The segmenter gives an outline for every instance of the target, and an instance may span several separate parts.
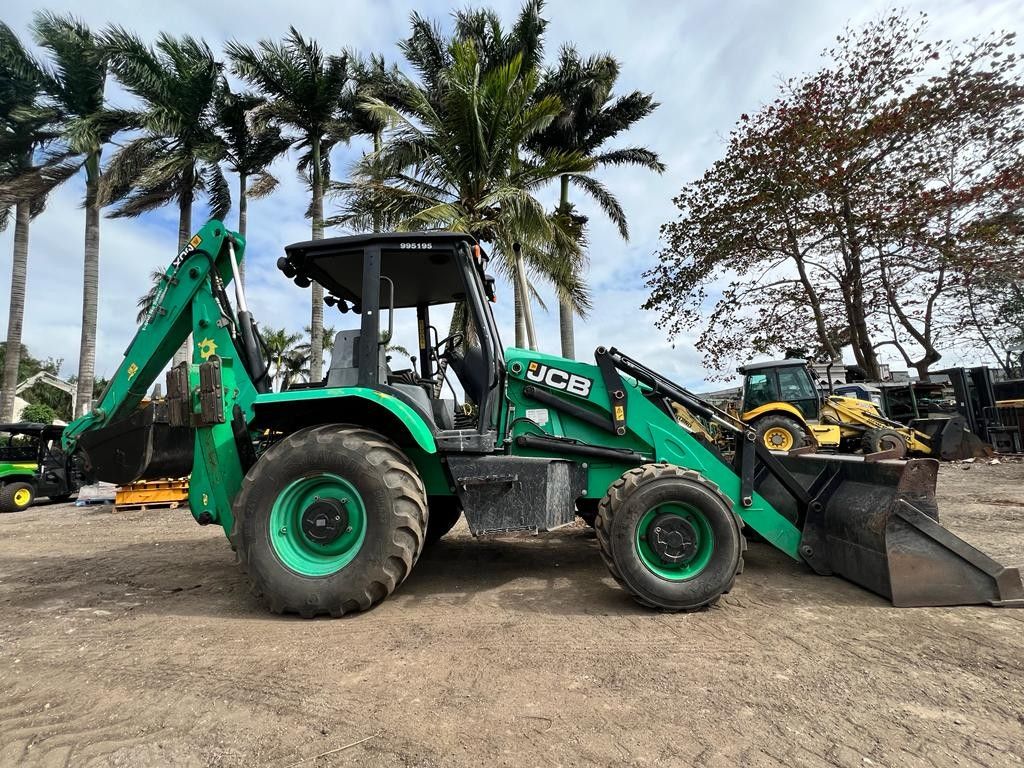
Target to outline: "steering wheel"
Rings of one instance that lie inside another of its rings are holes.
[[[461,345],[464,339],[464,333],[454,333],[438,342],[434,347],[434,353],[437,358],[441,359],[453,349]]]

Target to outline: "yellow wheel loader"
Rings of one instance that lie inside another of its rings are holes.
[[[744,376],[741,419],[756,430],[757,438],[770,450],[788,451],[808,444],[843,453],[853,453],[861,449],[865,454],[886,452],[896,459],[911,455],[954,460],[986,454],[986,446],[968,430],[965,419],[958,415],[947,418],[916,419],[907,426],[886,418],[874,401],[823,393],[806,361],[800,358],[748,364],[738,369]]]

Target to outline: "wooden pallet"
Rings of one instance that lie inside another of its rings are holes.
[[[169,502],[158,502],[130,504],[115,504],[112,510],[114,512],[143,511],[158,510],[173,510],[187,505],[187,502],[175,501]]]
[[[159,509],[175,509],[183,505],[187,505],[188,493],[188,478],[150,481],[142,481],[118,488],[114,505],[114,511],[121,511]]]

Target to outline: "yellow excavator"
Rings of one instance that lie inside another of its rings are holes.
[[[770,450],[787,451],[807,445],[843,453],[873,453],[886,452],[896,459],[911,455],[953,460],[985,455],[987,446],[968,430],[965,418],[957,415],[946,418],[917,419],[905,425],[886,418],[874,402],[824,392],[806,360],[796,358],[747,364],[738,370],[744,375],[741,419],[756,430],[758,439]]]

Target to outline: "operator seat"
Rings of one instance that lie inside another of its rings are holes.
[[[466,395],[474,404],[479,405],[484,401],[488,388],[488,379],[484,356],[482,348],[476,344],[470,344],[464,349],[453,348],[445,354],[463,388]]]
[[[378,381],[402,393],[415,403],[425,418],[441,429],[454,429],[454,401],[432,398],[422,382],[418,382],[412,371],[402,372],[392,375],[388,368],[385,346],[381,343],[378,354]],[[359,347],[360,329],[338,331],[333,347],[330,367],[327,374],[326,387],[350,387],[359,385]]]
[[[332,350],[331,363],[327,376],[326,387],[351,387],[358,386],[360,362],[359,357],[359,341],[361,333],[360,329],[344,330],[337,332]],[[378,381],[387,381],[387,370],[385,350],[383,345],[378,345]]]

